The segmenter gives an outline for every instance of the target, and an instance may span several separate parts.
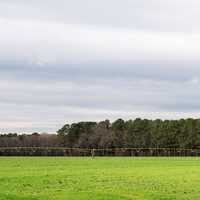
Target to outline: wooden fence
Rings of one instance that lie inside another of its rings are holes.
[[[183,149],[161,148],[121,148],[101,149],[97,149],[75,148],[71,148],[51,147],[3,147],[5,148],[0,148],[0,156],[93,156],[91,157],[98,156],[200,156],[200,149]]]

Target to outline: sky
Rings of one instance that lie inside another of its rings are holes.
[[[118,118],[129,119],[138,118],[160,119],[199,118],[200,108],[200,14],[199,10],[200,4],[199,0],[170,0],[166,1],[150,0],[72,0],[0,0],[0,133],[15,132],[23,133],[40,132],[54,133],[66,123],[82,121],[99,121],[107,119],[114,120]]]

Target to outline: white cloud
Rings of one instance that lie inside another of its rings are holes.
[[[0,3],[0,16],[13,19],[36,19],[44,21],[48,21],[61,22],[69,24],[82,24],[98,26],[117,27],[125,27],[137,29],[144,29],[170,31],[184,31],[188,32],[200,30],[199,21],[200,14],[199,13],[199,8],[200,4],[198,0],[170,0],[166,1],[150,0],[149,1],[143,0],[123,0],[125,1],[117,0],[103,0],[99,1],[95,0],[83,0],[85,1],[77,0],[45,0],[41,1],[37,0],[28,0],[30,1],[22,0],[2,0]]]
[[[26,20],[16,20],[0,19],[0,25],[2,28],[0,32],[0,54],[3,59],[14,60],[44,64],[75,63],[84,63],[101,61],[106,62],[134,63],[137,62],[158,62],[162,61],[167,62],[199,62],[200,42],[200,35],[192,33],[167,33],[159,32],[139,31],[124,29],[101,29],[88,26],[78,25],[68,25],[56,23],[50,23]]]

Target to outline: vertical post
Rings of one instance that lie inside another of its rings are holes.
[[[91,152],[92,159],[93,158],[95,157],[95,149],[92,149]]]

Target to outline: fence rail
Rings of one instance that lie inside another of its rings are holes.
[[[200,149],[187,149],[165,148],[113,148],[97,149],[79,148],[75,148],[55,147],[1,147],[0,150],[0,156],[90,156],[94,157],[95,156],[200,156]]]

